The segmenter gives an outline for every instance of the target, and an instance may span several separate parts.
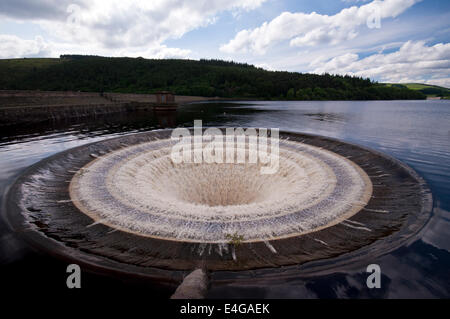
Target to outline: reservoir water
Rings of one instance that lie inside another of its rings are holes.
[[[450,101],[437,101],[301,101],[283,102],[239,101],[223,103],[207,103],[193,104],[180,107],[176,113],[156,116],[150,112],[120,114],[95,119],[7,128],[0,132],[0,193],[3,197],[14,180],[29,166],[48,156],[76,146],[117,136],[156,129],[169,123],[179,126],[192,126],[195,119],[203,119],[203,126],[232,126],[277,128],[288,131],[310,133],[332,137],[372,148],[392,156],[414,168],[427,182],[432,191],[434,203],[430,218],[423,230],[408,244],[374,259],[372,263],[380,265],[382,277],[382,288],[369,290],[366,285],[367,272],[364,267],[339,266],[331,273],[309,277],[303,276],[301,268],[258,270],[253,272],[254,280],[238,280],[239,273],[218,272],[211,275],[210,298],[244,297],[283,298],[323,298],[350,297],[354,298],[377,297],[387,298],[430,297],[450,297],[450,160]],[[65,289],[66,265],[63,261],[35,251],[8,230],[2,208],[0,228],[0,279],[4,288],[11,289]],[[83,278],[84,287],[101,288],[116,287],[125,288],[144,288],[151,294],[164,297],[172,293],[172,287],[151,285],[134,280],[125,282],[104,274],[86,274]]]

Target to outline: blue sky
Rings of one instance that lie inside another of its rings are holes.
[[[450,87],[450,0],[317,0],[313,1],[237,0],[154,0],[150,1],[136,0],[3,0],[0,4],[0,58],[43,57],[57,57],[61,54],[92,54],[110,56],[142,56],[148,58],[216,58],[250,63],[268,69],[320,73],[324,72],[357,75],[384,82],[420,82]]]

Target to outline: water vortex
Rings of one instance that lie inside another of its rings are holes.
[[[353,215],[366,205],[372,192],[372,185],[366,173],[348,159],[323,149],[302,143],[282,141],[280,145],[280,168],[273,174],[260,174],[261,162],[253,163],[186,163],[174,164],[170,156],[174,141],[165,139],[123,148],[100,157],[79,170],[73,178],[70,187],[71,198],[78,208],[93,219],[114,228],[144,236],[188,242],[217,243],[227,243],[231,234],[239,234],[243,242],[271,240],[301,235],[331,226]]]

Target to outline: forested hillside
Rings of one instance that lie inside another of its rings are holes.
[[[421,92],[402,87],[381,85],[368,79],[347,76],[323,75],[268,71],[251,65],[217,60],[177,60],[173,59],[159,60],[136,58],[112,58],[92,56],[66,55],[56,59],[14,59],[0,60],[0,89],[13,89],[67,91],[142,93],[150,93],[160,90],[170,90],[180,95],[213,96],[231,98],[309,100],[365,100],[388,99],[422,99],[426,96]]]

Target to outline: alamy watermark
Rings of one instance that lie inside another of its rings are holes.
[[[375,29],[373,28],[380,29],[381,27],[381,9],[380,4],[376,4],[373,9],[371,13],[369,15],[366,20],[366,24],[369,29]]]
[[[67,24],[77,27],[80,25],[81,15],[81,8],[79,5],[75,4],[71,4],[67,7],[66,12],[69,13],[69,14],[66,20]]]
[[[279,128],[273,128],[269,129],[263,128],[249,128],[245,129],[241,128],[226,128],[224,135],[222,129],[211,127],[203,129],[201,120],[194,120],[193,136],[188,128],[177,128],[172,131],[171,139],[177,142],[172,148],[171,154],[171,158],[174,164],[185,163],[212,163],[243,164],[245,163],[261,165],[260,174],[275,174],[279,168]]]
[[[366,284],[369,289],[377,288],[381,288],[381,269],[379,265],[377,264],[371,264],[367,266],[366,271],[366,272],[371,273],[368,277],[366,281]]]
[[[81,269],[79,265],[75,264],[71,264],[67,266],[66,272],[71,274],[67,277],[66,282],[66,284],[69,289],[77,288],[81,288]]]

